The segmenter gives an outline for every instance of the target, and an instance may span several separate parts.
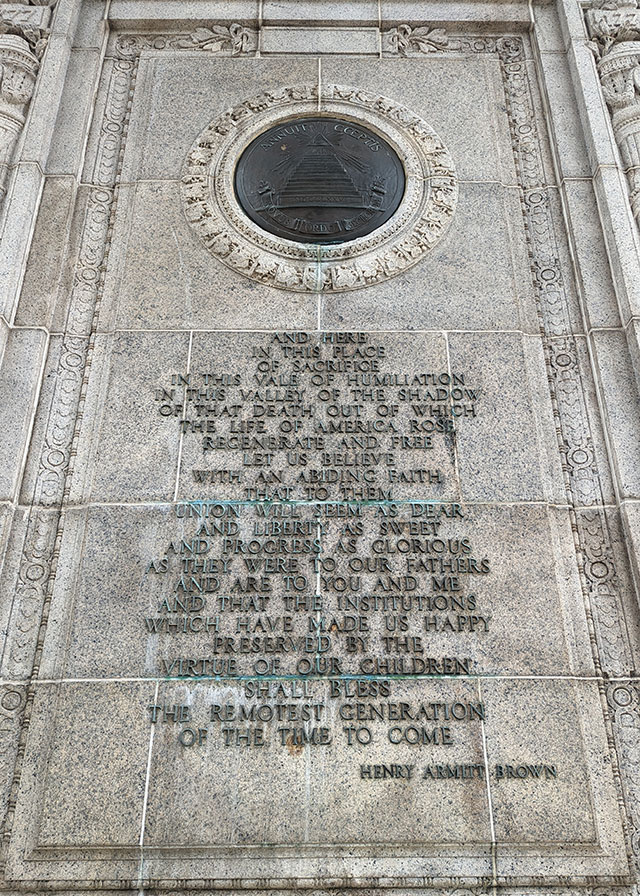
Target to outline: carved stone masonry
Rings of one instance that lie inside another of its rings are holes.
[[[631,206],[635,220],[640,227],[640,11],[632,4],[621,6],[610,2],[606,8],[588,10],[585,16],[592,41],[592,48],[598,60],[597,65],[604,97],[610,109],[614,133],[629,182]]]
[[[437,31],[437,42],[430,39],[435,29],[415,29],[402,24],[385,35],[384,53],[411,56],[435,52],[496,52],[500,58],[515,161],[522,194],[522,208],[547,363],[547,370],[575,540],[577,561],[581,571],[595,666],[601,676],[603,702],[608,701],[611,754],[618,757],[613,770],[624,796],[630,857],[636,870],[640,868],[640,794],[634,758],[640,755],[640,716],[637,692],[608,683],[604,693],[606,679],[628,675],[634,663],[624,617],[620,583],[616,573],[612,542],[593,446],[593,431],[583,389],[578,343],[572,333],[567,291],[558,257],[556,215],[544,173],[536,113],[524,59],[522,40],[513,37],[499,38],[450,37]],[[602,40],[598,51],[604,60],[620,34],[630,35],[619,24],[613,33],[601,28]],[[640,12],[628,10],[606,13],[610,18],[615,16],[629,28]],[[592,896],[614,896],[616,889],[594,890]],[[637,84],[634,85],[634,107],[639,113]],[[602,10],[592,10],[587,16],[603,17]],[[633,44],[640,53],[640,30]]]
[[[260,94],[223,112],[197,137],[186,159],[182,181],[182,195],[186,219],[208,251],[226,265],[249,278],[274,287],[303,292],[336,292],[360,288],[392,277],[417,263],[439,240],[451,223],[457,200],[457,181],[453,163],[446,147],[425,121],[409,110],[388,99],[351,86],[328,84],[323,88],[322,112],[354,118],[381,131],[404,160],[406,192],[395,215],[378,229],[349,243],[321,247],[299,243],[269,234],[248,218],[234,196],[233,181],[236,160],[253,138],[271,126],[316,113],[319,103],[316,85],[299,84]]]
[[[17,141],[25,122],[27,109],[33,94],[41,59],[46,47],[48,32],[47,27],[51,13],[49,6],[37,5],[0,3],[0,200],[5,193],[8,173]]]
[[[25,113],[34,90],[39,63],[35,55],[31,52],[27,41],[15,34],[0,34],[0,196],[6,192],[6,182],[14,148],[25,122]]]
[[[40,463],[36,496],[24,548],[12,621],[20,633],[11,657],[16,673],[37,675],[63,523],[59,509],[73,469],[73,443],[82,416],[83,386],[88,377],[92,349],[91,332],[102,289],[101,271],[106,267],[117,198],[117,187],[134,87],[138,54],[145,48],[237,54],[248,52],[254,38],[233,26],[197,30],[191,35],[135,35],[122,37],[118,44],[84,225],[71,302],[70,319],[47,436]],[[590,598],[605,671],[614,674],[630,666],[628,643],[623,639],[617,586],[613,573],[604,574],[605,564],[613,566],[611,545],[598,484],[588,412],[581,393],[575,340],[571,337],[565,287],[559,274],[552,204],[544,180],[522,43],[520,38],[468,37],[451,40],[438,29],[415,29],[403,24],[390,33],[384,51],[401,55],[464,50],[499,54],[522,194],[544,332],[550,344],[549,372],[556,399],[558,431],[566,458],[566,470],[572,501],[581,511],[575,523]],[[216,244],[206,248],[225,253],[225,263],[242,268],[244,257],[221,239],[217,243],[216,221],[203,214],[203,228],[196,205],[199,195],[206,204],[221,183],[214,176],[202,188],[201,169],[207,168],[214,145],[239,129],[237,115],[256,120],[259,110],[293,109],[317,98],[308,86],[257,97],[212,123],[189,154],[183,197],[201,238]],[[421,122],[399,106],[353,88],[333,85],[329,99],[339,105],[355,103],[364,115],[385,115],[388,128],[400,116],[398,127],[419,127]],[[9,712],[25,712],[4,835],[9,840],[33,698],[33,687],[28,687],[26,699],[21,691],[0,696],[0,707]],[[626,712],[627,703],[637,699],[617,688],[609,697],[623,712],[613,712],[614,733],[621,754],[638,756],[639,732],[638,714]],[[640,789],[625,778],[634,843],[640,835]],[[333,264],[330,282],[340,289],[349,289],[354,267]],[[413,131],[410,139],[425,139],[435,168],[444,151],[431,132]],[[595,896],[621,896],[621,889],[584,890]],[[292,263],[276,270],[285,279],[299,276]],[[480,890],[447,890],[447,896],[479,896]],[[264,282],[270,283],[274,271],[255,267]],[[13,723],[0,712],[0,734]],[[362,276],[375,279],[377,267]],[[632,776],[635,767],[627,762],[626,768]],[[238,222],[234,230],[245,237]]]

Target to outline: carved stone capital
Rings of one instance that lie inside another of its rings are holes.
[[[15,146],[25,121],[26,109],[33,93],[39,66],[39,61],[24,38],[16,34],[0,33],[0,198],[6,190],[5,185],[9,167]]]
[[[4,107],[8,105],[16,111],[18,106],[21,112],[32,97],[39,65],[39,61],[24,38],[11,34],[0,34],[0,110],[4,111]]]
[[[586,21],[595,55],[604,98],[610,110],[614,134],[629,183],[631,207],[636,221],[640,227],[640,11],[635,2],[623,4],[610,0],[604,8],[586,10]]]
[[[40,60],[45,50],[49,32],[48,28],[51,17],[51,7],[46,5],[31,5],[24,3],[4,3],[0,1],[0,35],[7,34],[19,37],[26,41],[33,54]]]
[[[16,143],[25,122],[26,111],[33,94],[41,59],[45,49],[49,32],[47,27],[51,17],[51,6],[37,3],[4,3],[0,1],[0,199],[6,191],[6,179]]]
[[[608,55],[616,45],[633,41],[640,40],[640,9],[630,5],[613,8],[588,9],[585,14],[587,26],[592,42],[592,48],[597,57],[601,59]]]
[[[614,134],[629,183],[631,207],[636,221],[640,227],[640,9],[628,5],[624,7],[586,10],[586,19],[597,61],[597,67],[604,98],[610,110]]]
[[[608,53],[600,59],[597,65],[604,97],[612,113],[615,129],[616,123],[633,115],[640,105],[640,41],[634,41],[622,42],[614,45]]]

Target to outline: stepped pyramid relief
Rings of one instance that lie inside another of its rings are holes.
[[[344,164],[338,156],[335,149],[322,133],[318,133],[305,149],[302,157],[276,198],[276,205],[280,208],[309,207],[325,207],[364,208],[368,206],[367,196],[358,190]]]
[[[377,134],[349,120],[324,117],[296,119],[289,123],[277,123],[269,131],[261,133],[243,152],[235,171],[235,190],[242,209],[260,227],[274,234],[307,242],[330,242],[356,238],[382,225],[393,215],[402,200],[405,184],[403,165],[394,149]]]

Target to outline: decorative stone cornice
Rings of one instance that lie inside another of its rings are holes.
[[[507,35],[502,37],[486,36],[472,36],[463,34],[451,35],[445,28],[430,26],[413,27],[408,24],[400,24],[382,34],[382,50],[384,55],[411,57],[436,53],[457,52],[497,52],[505,61],[519,59],[522,51],[522,45],[517,37]]]
[[[119,58],[127,59],[136,58],[141,51],[148,49],[199,50],[218,55],[240,56],[245,55],[255,55],[258,47],[258,31],[234,22],[228,25],[218,24],[199,27],[188,33],[181,32],[163,36],[145,33],[120,35],[116,43],[116,51]]]
[[[183,39],[180,45],[184,48],[197,48],[216,53],[229,48],[233,57],[256,51],[258,41],[258,31],[236,23],[227,26],[221,25],[211,25],[211,27],[200,27],[194,30],[188,37]]]

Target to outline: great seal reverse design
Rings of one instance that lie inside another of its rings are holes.
[[[185,216],[195,235],[212,255],[234,271],[267,286],[302,292],[336,292],[366,287],[398,275],[422,260],[445,235],[454,215],[459,190],[452,158],[442,140],[420,116],[393,100],[352,86],[326,83],[320,97],[316,84],[296,84],[262,92],[219,113],[195,139],[186,157],[181,184]],[[286,172],[264,164],[260,180],[245,185],[246,205],[242,203],[235,182],[244,178],[238,164],[246,153],[271,133],[274,157],[294,134],[281,129],[317,119],[323,125],[312,136],[302,131],[298,147],[300,172],[292,164]],[[304,184],[307,175],[319,158],[332,153],[332,176],[323,183]],[[332,122],[353,132],[335,132],[335,138],[326,137]],[[390,150],[379,170],[371,158],[385,158],[386,147]],[[285,233],[267,228],[284,225],[291,228]],[[324,232],[313,233],[313,225],[325,225]],[[311,217],[314,208],[321,219]]]
[[[349,241],[368,234],[389,220],[401,202],[405,187],[404,169],[396,152],[382,137],[360,123],[341,118],[317,116],[283,121],[254,139],[241,156],[235,172],[235,190],[240,205],[254,222],[272,234],[307,243],[336,243]]]

